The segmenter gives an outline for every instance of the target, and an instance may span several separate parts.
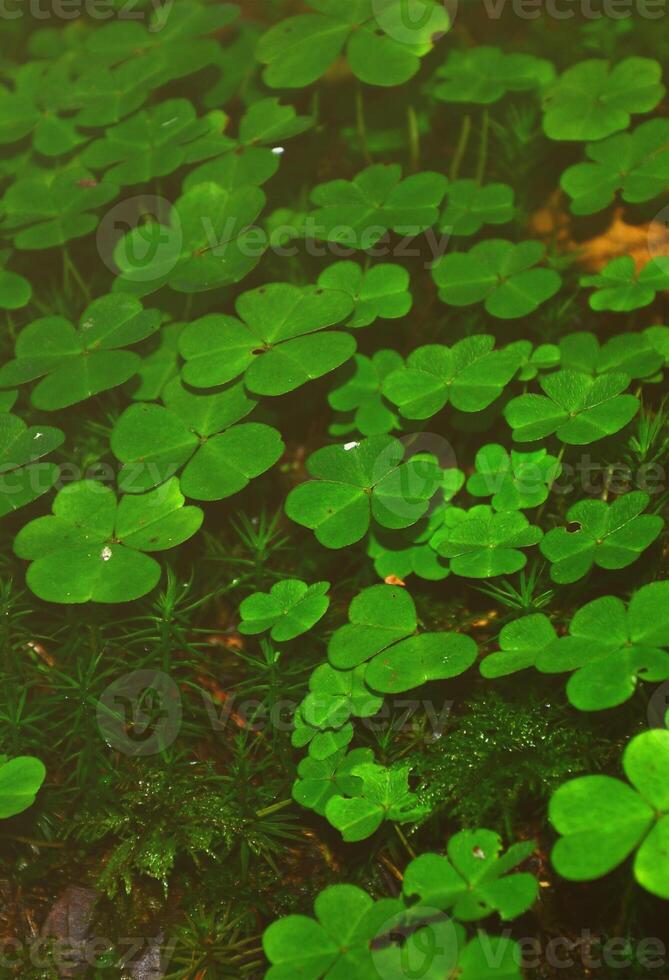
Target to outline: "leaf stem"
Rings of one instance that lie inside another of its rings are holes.
[[[487,107],[483,113],[481,134],[476,174],[476,182],[479,187],[482,184],[485,173],[488,152],[489,136],[489,113]]]
[[[407,116],[409,140],[410,158],[410,167],[412,171],[417,172],[420,168],[420,136],[417,118],[413,105],[409,105],[407,109]]]
[[[471,122],[471,118],[467,113],[463,120],[456,148],[451,164],[449,172],[449,179],[453,181],[457,180],[461,164],[467,148],[472,126]]]
[[[392,824],[400,840],[405,848],[412,859],[416,858],[416,853],[409,843],[406,837],[402,831],[397,823]]]
[[[356,114],[356,125],[360,148],[361,153],[366,163],[371,164],[372,160],[367,141],[367,136],[362,88],[359,83],[356,88],[355,102]]]

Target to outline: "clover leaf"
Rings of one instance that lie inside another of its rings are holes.
[[[69,68],[64,60],[56,62],[29,61],[19,67],[13,80],[14,87],[12,91],[6,89],[0,90],[0,144],[12,143],[31,135],[33,148],[39,153],[48,157],[64,156],[86,141],[86,136],[78,132],[73,119],[65,114],[72,108],[69,92],[72,85]]]
[[[293,717],[294,727],[290,742],[299,749],[309,744],[309,757],[317,761],[324,761],[348,746],[352,740],[354,732],[352,722],[347,722],[336,728],[329,728],[326,720],[322,727],[311,724],[303,717],[301,708],[297,709]]]
[[[365,169],[350,181],[340,179],[317,185],[311,193],[311,201],[318,207],[308,217],[310,231],[313,237],[359,249],[370,249],[390,230],[402,235],[414,237],[437,222],[439,215],[439,206],[446,191],[447,179],[439,173],[427,171],[402,178],[402,168],[395,164],[390,165],[376,164]]]
[[[94,171],[105,170],[105,178],[121,186],[147,182],[174,172],[185,162],[194,162],[200,159],[229,149],[230,141],[214,129],[214,119],[198,119],[192,104],[187,99],[172,99],[160,103],[154,108],[143,110],[107,130],[104,137],[89,144],[81,155],[82,163]],[[215,121],[220,124],[224,117]]]
[[[92,302],[82,314],[78,330],[64,317],[52,316],[37,319],[19,334],[15,349],[16,357],[0,368],[0,386],[7,387],[42,379],[31,393],[32,404],[39,409],[54,410],[70,406],[123,383],[135,374],[141,362],[137,354],[121,349],[139,342],[156,331],[160,324],[160,312],[151,310],[143,310],[140,302],[132,297],[120,295],[106,295]]]
[[[360,442],[328,446],[314,452],[307,461],[307,470],[314,478],[294,488],[287,497],[285,508],[286,514],[297,523],[314,530],[318,541],[327,547],[341,548],[360,540],[368,530],[372,519],[383,527],[400,528],[409,526],[422,517],[437,489],[439,480],[438,466],[434,457],[424,455],[412,457],[404,461],[405,448],[400,441],[389,436],[373,436]]]
[[[665,523],[660,516],[642,513],[650,501],[649,495],[640,491],[633,491],[623,495],[610,505],[601,500],[583,500],[571,507],[566,516],[566,526],[555,528],[548,532],[541,544],[541,552],[551,563],[551,579],[560,584],[567,584],[581,579],[595,565],[604,569],[620,569],[632,564],[647,547],[658,537]]]
[[[402,368],[403,360],[395,350],[379,350],[374,353],[371,358],[358,354],[338,371],[336,383],[328,395],[328,401],[332,408],[342,413],[351,413],[350,423],[341,420],[331,426],[331,434],[336,436],[355,431],[367,436],[386,434],[398,426],[400,420],[384,400],[381,393],[384,379],[393,371]]]
[[[480,412],[497,399],[518,368],[519,359],[515,352],[506,350],[493,350],[495,341],[491,335],[475,335],[456,342],[451,349],[443,345],[429,345],[417,348],[407,357],[406,366],[387,375],[382,385],[383,395],[398,408],[403,417],[411,419],[426,419],[436,414],[449,402],[461,412]]]
[[[416,821],[430,812],[428,806],[420,803],[418,798],[409,788],[409,765],[385,767],[374,763],[365,762],[353,766],[349,772],[362,780],[362,789],[359,796],[347,798],[335,793],[326,803],[325,815],[329,823],[341,832],[344,842],[354,842],[368,838],[374,833],[385,819],[400,823]]]
[[[21,309],[28,304],[32,296],[32,286],[29,280],[23,276],[6,268],[6,263],[11,253],[9,249],[4,252],[0,251],[0,309],[11,310]]]
[[[323,288],[343,291],[350,295],[355,305],[353,313],[346,323],[349,328],[358,328],[368,326],[378,319],[396,319],[404,316],[411,310],[412,298],[408,288],[410,279],[408,271],[402,266],[389,263],[380,264],[364,270],[355,261],[337,262],[330,266],[319,276],[318,285]]]
[[[41,458],[60,446],[64,440],[63,432],[53,427],[36,426],[28,427],[20,417],[0,412],[0,518],[30,503],[53,487],[60,475],[58,465],[51,463],[36,463]]]
[[[517,318],[533,312],[560,289],[561,281],[559,274],[552,269],[534,268],[544,258],[545,248],[541,243],[534,241],[515,243],[501,239],[490,239],[477,244],[467,252],[452,253],[439,258],[433,266],[433,278],[439,289],[439,297],[445,303],[458,307],[467,306],[483,301],[485,309],[490,315],[503,319]]]
[[[501,649],[486,656],[481,662],[480,671],[482,676],[488,678],[496,678],[508,675],[535,665],[541,653],[556,641],[557,635],[548,617],[540,612],[519,618],[505,625],[500,632],[498,640]]]
[[[514,213],[514,193],[512,188],[506,184],[496,183],[481,186],[475,180],[463,179],[448,184],[447,202],[440,216],[439,229],[443,232],[458,236],[469,236],[475,234],[485,225],[503,225],[511,221]]]
[[[330,586],[330,582],[318,582],[311,585],[296,579],[284,579],[275,583],[271,588],[269,593],[257,592],[247,597],[240,606],[241,622],[238,629],[242,634],[253,635],[271,630],[270,637],[276,642],[284,642],[303,634],[312,628],[323,616],[328,608],[330,600],[326,594]]]
[[[659,62],[641,57],[628,57],[612,68],[606,59],[590,59],[576,64],[567,69],[545,93],[543,129],[548,137],[555,140],[600,140],[628,127],[632,113],[644,113],[653,109],[663,97],[665,89],[661,82],[662,71]]]
[[[536,667],[544,673],[574,671],[567,684],[567,694],[571,704],[583,711],[602,710],[620,705],[632,697],[640,679],[650,682],[667,680],[669,676],[669,654],[664,648],[669,647],[669,622],[666,614],[669,582],[654,582],[642,588],[633,595],[628,607],[617,597],[605,596],[588,603],[576,612],[569,627],[569,635],[556,640],[538,651]]]
[[[553,848],[552,861],[558,873],[569,880],[589,881],[606,875],[634,853],[633,871],[636,881],[649,892],[665,899],[669,898],[669,864],[667,845],[669,834],[669,731],[654,729],[640,733],[629,742],[623,755],[623,768],[629,783],[606,775],[586,776],[569,781],[558,788],[550,800],[549,819],[561,837]]]
[[[272,965],[265,976],[266,980],[287,980],[298,977],[304,980],[318,980],[323,977],[351,976],[359,980],[373,980],[378,977],[370,947],[382,927],[402,906],[397,900],[385,899],[376,902],[363,890],[353,885],[337,884],[328,887],[319,893],[314,902],[315,918],[294,914],[278,919],[267,928],[263,935],[263,950]]]
[[[167,383],[178,375],[180,366],[178,346],[178,340],[184,324],[179,322],[162,324],[159,333],[153,338],[154,342],[153,350],[143,357],[136,378],[132,381],[133,386],[131,394],[133,399],[150,401],[158,399],[161,395]]]
[[[510,343],[506,349],[514,352],[520,359],[520,365],[517,376],[518,380],[523,381],[533,380],[540,373],[551,369],[560,365],[560,348],[554,344],[541,344],[535,347],[530,341],[521,340]]]
[[[361,665],[349,670],[338,670],[328,663],[323,663],[312,672],[309,682],[309,693],[305,698],[299,709],[302,721],[316,729],[339,729],[347,723],[351,716],[360,717],[370,717],[377,713],[383,700],[369,688],[365,681],[365,666]]]
[[[210,314],[187,325],[179,338],[180,351],[186,362],[182,372],[183,379],[190,385],[201,388],[224,384],[242,375],[247,389],[258,394],[279,395],[291,391],[309,381],[327,374],[349,359],[355,351],[355,342],[349,334],[336,331],[318,332],[345,319],[352,309],[352,299],[342,292],[311,287],[299,287],[284,283],[275,283],[246,292],[238,297],[235,306],[241,321],[228,315]]]
[[[521,980],[522,975],[519,964],[521,957],[518,945],[506,936],[496,938],[478,929],[476,937],[467,942],[464,927],[458,923],[441,916],[435,920],[434,913],[426,915],[426,925],[420,924],[420,910],[408,911],[391,919],[390,923],[400,935],[408,935],[403,945],[385,942],[373,957],[377,975],[368,979],[375,980],[379,977],[403,977],[416,963],[423,977],[435,980],[456,978],[460,980]]]
[[[627,312],[647,306],[654,301],[657,291],[669,289],[669,256],[660,256],[650,260],[638,271],[633,256],[625,255],[612,260],[596,275],[581,277],[580,285],[597,287],[595,292],[590,296],[589,303],[592,309],[598,311],[610,310],[617,312]]]
[[[448,561],[440,558],[431,547],[430,542],[434,534],[444,523],[444,505],[436,508],[412,528],[398,533],[379,531],[369,534],[367,554],[374,559],[374,568],[378,575],[385,580],[404,580],[410,573],[430,581],[441,581],[450,575],[450,567]],[[456,470],[459,474],[460,486],[464,483],[464,474]]]
[[[488,505],[478,505],[466,512],[462,518],[451,526],[447,526],[432,539],[432,545],[440,556],[450,559],[451,572],[459,576],[477,578],[487,578],[503,574],[512,574],[526,566],[527,557],[520,549],[531,547],[541,540],[543,533],[539,527],[530,524],[524,515],[516,511],[496,513]]]
[[[492,497],[492,506],[499,511],[512,511],[537,507],[547,499],[550,487],[561,473],[561,464],[544,449],[526,453],[511,450],[510,454],[500,444],[488,444],[477,453],[475,462],[476,470],[467,483],[468,492],[477,497]]]
[[[563,172],[560,182],[562,189],[572,198],[570,209],[575,215],[589,215],[601,210],[613,202],[617,193],[628,203],[639,203],[653,199],[664,192],[669,181],[669,122],[665,119],[653,119],[638,126],[634,131],[617,134],[601,141],[586,144],[585,151],[591,162],[575,164]]]
[[[414,859],[405,870],[403,881],[403,894],[407,900],[418,899],[418,904],[444,910],[451,909],[453,917],[462,921],[476,921],[497,911],[503,919],[513,919],[527,911],[537,898],[538,882],[532,874],[521,872],[509,875],[510,871],[523,861],[533,852],[535,845],[531,840],[515,844],[502,856],[502,841],[497,833],[483,829],[461,831],[449,839],[446,856],[425,853]]]
[[[190,538],[200,527],[204,515],[199,508],[185,505],[177,480],[173,479],[156,490],[141,496],[124,496],[118,501],[113,491],[102,484],[89,480],[68,484],[54,498],[53,515],[38,518],[25,525],[14,539],[14,550],[19,557],[31,561],[27,574],[27,583],[36,596],[50,602],[70,604],[92,601],[107,603],[127,602],[147,594],[159,581],[161,568],[157,561],[145,553],[164,550],[178,545]]]
[[[325,74],[344,49],[351,70],[356,77],[367,84],[389,86],[401,84],[415,75],[420,65],[420,58],[431,50],[435,37],[449,30],[450,22],[447,12],[437,0],[410,0],[408,9],[400,0],[357,0],[345,6],[335,0],[310,0],[310,6],[319,12],[302,14],[282,20],[261,37],[256,50],[256,58],[266,66],[262,79],[272,88],[301,88],[309,85]]]
[[[221,138],[214,132],[213,137],[201,139],[193,145],[198,156],[189,155],[187,162],[208,157],[216,157],[190,170],[184,180],[182,188],[184,192],[203,182],[212,182],[229,191],[250,184],[260,186],[277,173],[282,148],[273,145],[300,134],[312,126],[314,121],[311,116],[299,116],[291,105],[282,105],[277,98],[268,98],[252,103],[240,120],[237,138],[223,137],[225,145],[220,149]],[[214,121],[221,113],[211,113]]]
[[[111,182],[98,182],[89,171],[75,164],[61,170],[43,171],[18,178],[6,191],[0,204],[2,227],[12,238],[14,247],[21,250],[39,250],[62,245],[87,235],[98,226],[98,216],[92,212],[117,197],[119,188]]]
[[[630,375],[623,373],[609,373],[594,379],[580,372],[569,370],[561,370],[539,380],[545,395],[525,394],[513,399],[507,404],[504,413],[517,441],[527,442],[542,439],[553,433],[563,442],[570,445],[586,445],[618,432],[634,418],[640,407],[638,399],[631,395],[621,394],[629,387]]]
[[[181,470],[180,486],[186,496],[199,500],[220,500],[237,493],[277,462],[285,449],[278,430],[261,423],[236,424],[256,407],[257,401],[249,396],[240,382],[213,394],[192,394],[175,379],[166,386],[163,395],[165,407],[149,403],[138,403],[128,407],[115,424],[111,437],[111,449],[123,465],[119,477],[119,486],[124,492],[138,493],[156,486]]]
[[[353,600],[349,609],[349,623],[334,633],[328,647],[328,658],[331,664],[342,671],[369,662],[364,675],[366,684],[374,690],[386,693],[398,693],[420,686],[430,680],[445,679],[456,676],[468,669],[476,658],[476,644],[469,637],[453,633],[416,633],[417,625],[416,610],[410,595],[403,590],[392,586],[378,585],[365,589]]]
[[[652,335],[647,332],[619,334],[611,338],[600,347],[599,341],[595,335],[585,330],[562,337],[559,346],[561,363],[564,368],[594,374],[617,372],[624,372],[632,378],[650,378],[656,374],[664,364],[664,356],[652,342]]]
[[[114,260],[120,272],[120,280],[124,288],[143,294],[152,292],[166,284],[177,292],[192,293],[205,291],[238,282],[258,264],[265,246],[260,246],[252,226],[265,204],[265,196],[258,186],[246,185],[235,189],[225,188],[212,181],[197,184],[179,197],[172,209],[169,226],[154,221],[138,225],[118,241],[114,250]]]
[[[362,782],[359,777],[351,775],[353,766],[374,760],[372,750],[368,748],[358,748],[349,751],[341,749],[324,759],[318,759],[308,756],[301,760],[297,768],[298,777],[292,788],[293,800],[324,817],[327,801],[334,795],[354,796],[362,787]]]
[[[451,51],[445,65],[437,71],[435,78],[437,82],[433,90],[434,96],[441,101],[462,103],[466,102],[487,105],[497,102],[508,92],[526,91],[543,87],[554,79],[553,65],[547,60],[524,54],[502,52],[499,48],[488,46],[477,46],[464,51],[456,50]]]
[[[31,756],[20,756],[7,760],[6,756],[0,756],[0,819],[12,817],[26,810],[34,803],[36,795],[46,777],[46,769],[40,760]]]

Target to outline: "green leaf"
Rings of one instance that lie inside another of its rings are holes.
[[[623,495],[610,505],[601,500],[583,500],[571,507],[567,513],[565,526],[555,528],[547,533],[541,544],[541,552],[551,563],[551,579],[562,584],[574,582],[586,575],[593,565],[606,569],[620,569],[632,564],[639,556],[659,535],[664,525],[662,517],[642,513],[650,501],[649,495],[640,491],[633,491]]]
[[[617,312],[627,312],[650,305],[655,299],[657,291],[669,289],[669,257],[663,256],[649,260],[638,272],[632,256],[624,255],[612,260],[596,275],[581,277],[580,285],[597,287],[589,300],[591,308],[597,311],[611,310]]]
[[[435,172],[422,172],[402,179],[401,166],[377,164],[362,171],[351,181],[340,179],[315,186],[311,194],[311,200],[318,208],[308,216],[308,230],[312,237],[363,250],[371,248],[390,230],[404,236],[413,237],[436,224],[439,216],[439,207],[447,188],[447,178]]]
[[[40,426],[28,427],[21,418],[8,414],[0,414],[0,518],[30,503],[52,488],[60,476],[59,467],[51,463],[37,463],[41,458],[60,446],[64,440],[64,433],[56,428]]]
[[[432,545],[440,556],[450,559],[450,569],[456,575],[475,578],[487,578],[504,574],[509,575],[524,568],[528,557],[520,550],[533,546],[541,540],[543,533],[539,527],[530,524],[525,516],[519,512],[495,513],[490,506],[479,505],[466,512],[462,519],[450,527],[446,527],[433,538]]]
[[[529,841],[514,845],[502,856],[502,841],[497,833],[487,830],[463,830],[449,839],[446,856],[425,853],[414,859],[406,869],[403,881],[403,894],[408,901],[418,898],[418,904],[444,910],[451,909],[454,917],[462,921],[476,921],[497,911],[503,919],[513,919],[526,912],[536,899],[538,891],[538,882],[534,876],[525,872],[507,874],[530,855],[534,849],[534,842]]]
[[[526,442],[542,439],[554,433],[563,442],[570,445],[586,445],[620,431],[637,413],[640,408],[638,398],[622,393],[629,387],[630,377],[624,373],[610,373],[594,379],[576,371],[563,370],[539,379],[545,395],[525,394],[511,400],[503,413],[514,432],[514,440]]]
[[[46,776],[46,770],[43,764],[39,759],[29,756],[20,756],[9,760],[0,759],[0,818],[6,818],[14,816],[28,809],[34,802],[36,795]]]
[[[367,327],[378,319],[395,319],[404,317],[411,310],[412,298],[408,288],[410,280],[409,273],[404,267],[390,263],[378,264],[364,271],[355,261],[336,262],[319,275],[318,284],[322,288],[341,291],[349,294],[354,304],[354,310],[346,325],[351,328]]]
[[[296,977],[312,980],[327,976],[354,976],[360,980],[374,980],[376,973],[373,963],[370,945],[382,924],[401,908],[401,904],[389,900],[373,901],[365,892],[353,885],[337,884],[328,887],[319,893],[314,903],[315,919],[300,915],[290,915],[273,922],[263,933],[263,948],[268,959],[272,965],[266,975],[267,980],[289,980]]]
[[[371,762],[373,757],[372,749],[360,748],[348,752],[343,748],[327,758],[320,760],[307,756],[300,761],[297,770],[298,777],[292,788],[293,800],[324,817],[326,803],[334,795],[354,796],[356,792],[362,788],[362,782],[359,777],[351,776],[351,770],[354,766],[364,762]]]
[[[351,71],[364,83],[382,86],[392,86],[408,81],[420,68],[420,57],[431,50],[434,38],[446,32],[450,25],[448,14],[436,0],[410,0],[408,7],[399,0],[375,0],[373,5],[367,0],[357,0],[346,6],[322,0],[310,3],[319,13],[302,14],[280,21],[261,37],[256,50],[257,59],[266,66],[262,79],[272,88],[301,88],[310,85],[328,71],[345,47]]]
[[[627,610],[621,599],[610,596],[600,597],[580,608],[572,619],[568,636],[553,641],[538,652],[535,666],[544,673],[575,671],[568,682],[567,691],[570,702],[580,710],[601,710],[622,704],[634,694],[639,678],[650,682],[666,680],[669,676],[669,654],[663,648],[669,646],[669,627],[664,604],[669,597],[669,582],[655,582],[634,593]]]
[[[270,629],[272,641],[283,642],[292,639],[307,632],[323,617],[329,605],[329,599],[326,594],[330,586],[330,582],[318,582],[309,586],[300,580],[292,579],[283,579],[272,586],[269,593],[257,592],[246,598],[240,606],[241,622],[239,628],[240,633],[255,635]]]
[[[611,68],[610,63],[603,59],[592,59],[570,66],[545,93],[543,129],[549,138],[557,140],[600,140],[628,127],[632,113],[644,113],[653,109],[663,97],[665,89],[661,82],[662,71],[659,63],[651,59],[639,57],[628,57]]]
[[[337,795],[332,796],[326,804],[325,813],[327,820],[342,833],[343,841],[350,842],[360,841],[372,835],[385,819],[400,823],[414,821],[425,815],[427,808],[419,803],[417,797],[410,791],[408,782],[409,766],[396,766],[388,768],[372,763],[361,763],[351,768],[351,774],[362,779],[361,795],[350,799]]]
[[[477,469],[467,482],[467,491],[475,497],[492,497],[492,506],[499,511],[513,511],[537,507],[548,498],[549,489],[561,473],[561,464],[544,449],[523,453],[513,450],[509,453],[500,444],[488,444],[477,453],[475,463]]]
[[[282,456],[284,444],[277,430],[262,423],[236,424],[256,407],[256,400],[249,397],[241,383],[232,384],[213,394],[194,394],[183,387],[176,378],[165,387],[163,395],[166,407],[148,403],[131,405],[118,419],[111,434],[111,449],[123,464],[118,483],[124,492],[139,493],[156,486],[181,470],[181,489],[190,498],[200,500],[219,500],[230,496],[245,488],[251,480],[268,470]]]
[[[25,307],[30,301],[32,294],[32,287],[28,279],[14,272],[4,268],[0,270],[0,308],[7,310],[13,310]]]
[[[525,381],[533,380],[537,375],[543,371],[549,370],[560,365],[560,348],[554,344],[540,344],[535,348],[530,341],[521,340],[509,344],[506,349],[515,353],[520,359],[521,364],[518,373],[518,380]]]
[[[142,110],[115,126],[107,128],[104,137],[89,144],[81,155],[81,162],[91,170],[106,170],[105,179],[122,186],[148,182],[157,177],[167,176],[188,161],[193,161],[227,151],[231,141],[220,133],[213,132],[212,122],[206,118],[198,119],[194,107],[185,99],[172,99],[161,102],[153,108]]]
[[[549,819],[561,836],[553,849],[552,860],[557,872],[569,880],[589,881],[609,873],[635,851],[634,875],[638,883],[653,894],[665,899],[669,898],[669,862],[665,845],[667,832],[669,804],[669,731],[654,729],[639,734],[628,744],[623,757],[623,769],[633,786],[608,776],[585,776],[564,784],[554,793],[550,804]]]
[[[405,450],[400,441],[388,436],[374,436],[359,442],[324,447],[310,456],[307,462],[307,470],[315,478],[294,488],[287,497],[285,508],[287,515],[296,522],[315,531],[319,543],[331,548],[342,548],[359,540],[366,534],[372,518],[383,527],[394,528],[408,527],[425,514],[438,486],[438,466],[434,457],[425,455],[414,456],[403,462]]]
[[[560,362],[565,369],[594,374],[617,373],[624,372],[632,378],[651,378],[663,367],[664,356],[652,344],[651,335],[636,333],[619,334],[611,338],[600,347],[597,336],[585,330],[563,336],[560,341]]]
[[[451,51],[445,65],[437,71],[435,78],[437,83],[433,90],[436,98],[442,101],[459,103],[466,102],[487,105],[497,102],[508,92],[521,92],[543,87],[553,80],[554,74],[553,66],[547,60],[524,54],[508,54],[495,47],[479,46],[462,51],[457,50]]]
[[[331,426],[331,434],[336,436],[356,432],[366,436],[383,435],[399,427],[399,419],[382,396],[383,380],[393,371],[402,368],[403,361],[400,355],[392,350],[378,350],[370,358],[357,354],[337,372],[335,383],[328,396],[329,405],[340,413],[348,413],[351,422],[340,421]]]
[[[494,338],[489,335],[477,335],[460,340],[450,348],[443,345],[429,345],[417,348],[407,358],[406,367],[389,373],[382,384],[383,395],[398,408],[402,416],[411,419],[426,419],[436,414],[449,402],[457,409],[464,412],[480,412],[497,399],[518,368],[519,359],[515,352],[493,350]]]
[[[65,245],[68,241],[89,235],[99,224],[95,211],[117,197],[119,188],[111,182],[98,182],[88,170],[76,164],[72,164],[64,169],[44,171],[21,177],[9,186],[2,199],[2,227],[12,238],[15,249],[23,250],[40,250]]]
[[[543,614],[537,613],[522,617],[505,625],[500,632],[498,641],[501,649],[486,656],[480,664],[480,673],[487,678],[495,678],[508,675],[532,666],[536,666],[538,657],[556,640],[557,635],[548,617]]]
[[[433,680],[442,680],[457,676],[467,670],[477,658],[477,645],[470,637],[455,633],[435,633],[425,633],[405,639],[373,658],[365,673],[366,683],[375,690],[385,693],[401,693],[413,689]]]
[[[42,379],[31,393],[32,404],[39,409],[52,410],[64,408],[124,383],[136,373],[141,362],[137,354],[118,349],[137,343],[154,333],[160,326],[159,311],[145,310],[137,299],[121,295],[108,295],[95,300],[83,313],[77,330],[70,322],[59,316],[44,317],[33,322],[20,333],[15,348],[16,358],[0,367],[0,386],[11,386]]]
[[[447,203],[441,214],[439,228],[442,233],[449,233],[456,236],[469,236],[477,233],[485,225],[502,225],[510,222],[514,214],[514,190],[506,184],[496,183],[481,186],[475,180],[463,179],[448,184]]]
[[[393,644],[414,634],[417,628],[417,618],[415,606],[409,592],[393,586],[377,585],[365,589],[354,598],[349,608],[349,623],[339,629],[332,635],[328,647],[328,659],[336,668],[345,669],[356,666],[385,650]]]
[[[118,241],[114,251],[114,260],[120,271],[120,281],[131,288],[138,287],[144,292],[152,292],[166,284],[177,292],[192,293],[205,291],[240,281],[258,264],[265,248],[253,226],[265,203],[265,196],[258,186],[246,185],[231,190],[209,180],[191,187],[175,202],[168,227],[157,222],[139,225]]]
[[[600,141],[586,144],[585,152],[590,161],[573,165],[563,172],[560,182],[562,189],[572,198],[570,209],[575,215],[589,215],[608,207],[619,193],[626,203],[640,203],[653,199],[664,192],[669,181],[669,122],[665,119],[654,119],[641,124],[632,132],[621,133]]]
[[[319,332],[347,318],[352,308],[352,300],[344,292],[311,287],[299,287],[276,282],[242,294],[236,301],[236,309],[241,320],[222,314],[210,314],[187,325],[180,337],[179,348],[186,363],[182,372],[183,380],[194,387],[203,388],[227,383],[243,375],[246,387],[255,394],[278,395],[286,393],[337,368],[351,357],[355,350],[355,342],[350,335],[337,331]]]
[[[160,564],[143,552],[159,551],[176,546],[191,537],[200,527],[204,515],[198,507],[185,507],[178,481],[174,479],[148,494],[137,497],[124,497],[118,502],[112,490],[102,484],[87,480],[69,484],[59,491],[53,503],[53,516],[37,518],[22,528],[13,543],[17,556],[31,561],[27,574],[27,583],[35,594],[46,601],[69,604],[93,601],[108,603],[126,602],[141,597],[153,589],[160,576]]]
[[[545,249],[541,243],[533,241],[514,243],[500,239],[490,239],[479,243],[465,253],[452,253],[439,258],[433,266],[433,277],[439,289],[439,297],[445,304],[461,307],[484,301],[485,310],[491,315],[503,319],[517,318],[533,312],[560,289],[561,281],[559,274],[552,269],[534,268],[544,257]]]

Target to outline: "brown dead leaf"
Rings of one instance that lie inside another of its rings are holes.
[[[550,197],[544,206],[531,216],[529,230],[536,236],[545,240],[555,240],[561,253],[576,253],[577,260],[588,272],[598,272],[612,259],[625,255],[632,255],[638,271],[653,258],[662,255],[669,255],[669,231],[663,223],[655,221],[639,225],[628,224],[624,219],[625,210],[622,206],[615,209],[610,225],[602,234],[580,242],[573,238],[573,219],[566,208],[563,193],[557,189]]]

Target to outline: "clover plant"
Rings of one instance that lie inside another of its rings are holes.
[[[462,308],[482,301],[487,313],[501,319],[513,319],[533,313],[559,290],[561,281],[558,273],[554,269],[536,267],[544,256],[545,248],[539,242],[522,242],[517,244],[501,239],[489,239],[474,246],[469,252],[447,254],[435,264],[433,272],[440,299],[447,304]]]
[[[105,896],[105,928],[149,902],[156,931],[176,936],[170,975],[376,980],[416,975],[443,980],[519,980],[526,970],[515,941],[474,928],[486,919],[521,920],[543,950],[555,934],[575,934],[563,911],[585,897],[600,936],[653,935],[669,897],[669,635],[665,474],[669,451],[666,205],[669,157],[661,30],[637,19],[501,18],[491,25],[479,4],[418,0],[262,0],[252,6],[206,0],[114,3],[106,16],[6,16],[0,36],[0,312],[0,523],[4,540],[0,594],[0,817],[7,818],[1,841],[7,919],[44,936],[75,876]],[[595,882],[629,859],[643,902],[618,878],[582,893],[559,881]],[[122,943],[116,935],[96,969],[106,974]],[[25,936],[15,966],[20,974],[34,970]],[[154,680],[145,694],[124,687],[147,674]],[[624,744],[625,781],[615,777],[619,746]],[[29,811],[48,769],[50,791]]]
[[[561,584],[574,582],[583,577],[595,565],[603,569],[621,569],[636,561],[639,556],[659,536],[664,523],[661,516],[643,513],[650,501],[649,495],[641,491],[631,491],[609,504],[601,500],[581,500],[567,511],[565,526],[554,528],[547,533],[540,544],[542,553],[551,563],[551,579]]]
[[[582,277],[580,285],[596,287],[589,300],[591,309],[599,311],[627,312],[648,306],[654,301],[657,291],[669,289],[669,257],[653,258],[638,271],[632,256],[624,255],[612,260],[598,274]]]
[[[633,873],[636,880],[643,888],[665,899],[669,898],[666,839],[669,828],[668,821],[667,773],[669,769],[669,732],[662,730],[649,730],[641,733],[629,742],[623,755],[623,770],[629,782],[604,775],[579,777],[564,784],[553,794],[548,817],[560,836],[553,850],[552,860],[557,872],[569,880],[586,881],[606,875],[634,853]]]
[[[43,764],[39,759],[29,756],[22,756],[9,759],[5,756],[0,756],[0,818],[9,818],[21,813],[33,804],[37,793],[45,779],[46,770]]]

